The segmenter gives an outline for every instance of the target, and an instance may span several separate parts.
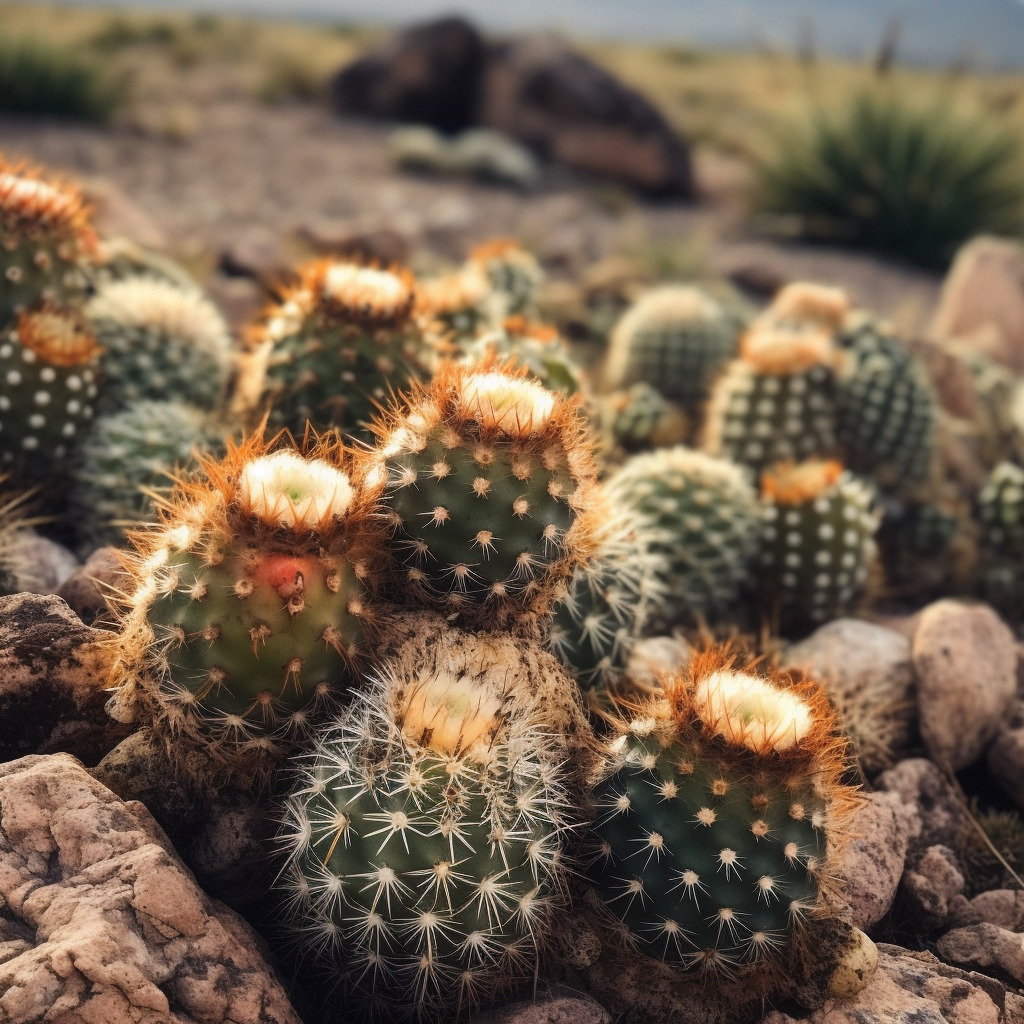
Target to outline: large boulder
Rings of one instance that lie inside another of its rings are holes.
[[[260,948],[260,940],[239,916],[205,896],[141,803],[123,802],[91,777],[70,755],[30,756],[0,767],[0,1020],[13,1024],[201,1024],[217,1021],[226,1024],[301,1024]]]
[[[465,128],[473,122],[484,59],[484,44],[477,30],[465,20],[457,17],[448,17],[411,28],[394,36],[381,47],[361,57],[338,72],[331,81],[331,95],[334,108],[338,113],[392,121],[427,124],[448,132]]]
[[[689,147],[645,98],[604,69],[550,37],[529,35],[491,46],[487,57],[478,116],[479,122],[519,140],[545,158],[585,173],[618,181],[647,193],[668,196],[688,196],[694,189]]]

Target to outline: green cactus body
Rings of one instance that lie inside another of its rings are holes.
[[[670,538],[637,525],[631,518],[608,521],[588,563],[574,572],[566,598],[558,604],[549,634],[549,646],[563,664],[573,672],[584,689],[614,690],[622,676],[634,646],[644,634],[651,608],[664,603],[664,555],[655,555],[651,549],[655,542],[665,546]]]
[[[499,322],[506,317],[529,314],[535,304],[536,296],[543,279],[543,272],[536,258],[513,241],[496,240],[477,247],[471,254],[469,262],[483,271],[497,299],[497,318]]]
[[[692,618],[713,618],[726,612],[739,595],[757,544],[759,515],[756,497],[742,470],[726,460],[714,458],[682,446],[630,457],[607,481],[612,506],[645,521],[645,529],[664,538],[651,543],[651,553],[662,560],[663,569],[658,575],[666,597],[651,609],[651,627],[659,627]]]
[[[102,362],[104,385],[100,408],[106,412],[121,409],[141,399],[178,401],[211,410],[223,401],[232,364],[232,341],[219,311],[197,291],[186,290],[170,282],[149,277],[137,277],[106,284],[86,306],[86,316],[104,352]]]
[[[938,411],[936,399],[922,369],[896,337],[868,319],[843,331],[836,340],[846,357],[837,385],[837,437],[843,451],[845,464],[853,471],[869,476],[885,488],[896,489],[923,480],[928,474],[934,450]]]
[[[602,433],[608,436],[612,445],[631,451],[667,444],[677,444],[684,440],[688,431],[686,419],[678,407],[667,401],[653,386],[640,382],[626,389],[603,397],[598,408],[598,418]]]
[[[978,513],[982,526],[983,558],[980,583],[982,595],[996,606],[1017,617],[1024,606],[1024,467],[1010,462],[1002,462],[993,470],[978,497]]]
[[[71,450],[93,416],[97,394],[96,367],[99,351],[91,334],[71,315],[43,311],[20,314],[16,325],[0,333],[0,466],[25,481],[42,480],[50,482],[67,469]]]
[[[348,558],[344,527],[353,495],[346,476],[329,462],[284,451],[254,457],[250,449],[231,449],[223,462],[203,461],[210,478],[182,482],[163,505],[160,527],[137,535],[141,553],[130,570],[138,585],[119,639],[123,655],[115,673],[124,684],[115,704],[142,705],[157,730],[172,738],[171,749],[201,746],[213,762],[244,771],[250,763],[258,770],[278,757],[342,692],[368,623],[360,565]]]
[[[607,769],[595,790],[594,861],[590,875],[609,911],[618,919],[623,935],[642,952],[679,969],[718,972],[730,977],[762,969],[779,970],[806,917],[819,908],[832,828],[849,796],[839,782],[837,746],[822,726],[831,721],[824,698],[795,692],[782,683],[723,666],[709,669],[706,655],[695,681],[669,680],[664,694],[623,721]]]
[[[590,449],[581,435],[582,423],[575,405],[522,377],[496,370],[452,366],[436,376],[429,390],[414,398],[409,413],[398,416],[389,434],[382,435],[382,455],[378,475],[384,482],[382,500],[390,511],[388,522],[394,533],[390,544],[400,575],[398,585],[405,593],[411,585],[421,600],[471,612],[484,606],[524,609],[548,602],[557,586],[573,572],[578,554],[579,519],[586,508],[585,497],[594,474]]]
[[[712,454],[723,456],[752,469],[756,475],[775,462],[830,455],[836,447],[833,354],[830,336],[813,331],[771,328],[753,331],[745,337],[741,358],[732,362],[715,383],[706,415],[704,447]]]
[[[186,269],[164,254],[145,248],[125,237],[101,238],[96,264],[89,269],[94,290],[99,290],[112,283],[142,278],[172,284],[184,292],[198,293],[199,289],[195,281]]]
[[[78,192],[52,185],[35,174],[7,166],[0,157],[0,329],[12,324],[20,312],[38,309],[45,305],[60,307],[77,304],[85,297],[88,281],[84,270],[93,254],[96,243]]]
[[[741,327],[712,297],[696,287],[673,285],[657,289],[644,296],[627,311],[612,332],[606,376],[608,387],[619,388],[641,381],[655,388],[666,398],[679,403],[687,414],[698,414],[719,371],[736,355]]]
[[[521,317],[513,317],[506,320],[501,329],[484,333],[464,347],[464,361],[469,365],[484,360],[490,352],[501,360],[514,359],[518,365],[526,367],[532,377],[551,390],[571,395],[580,392],[582,384],[582,373],[556,329],[527,321]]]
[[[139,401],[119,412],[98,417],[79,447],[74,467],[69,502],[75,513],[76,530],[84,545],[91,549],[107,544],[119,546],[123,543],[126,529],[153,518],[152,492],[169,489],[173,472],[188,465],[196,453],[220,453],[222,432],[203,410],[178,402]]]
[[[489,301],[491,286],[486,276],[478,266],[469,264],[445,276],[426,280],[418,284],[416,299],[418,317],[429,325],[428,329],[440,335],[453,351],[460,351],[483,330],[491,328],[493,319]]]
[[[382,679],[315,741],[287,804],[281,843],[291,856],[282,880],[299,945],[338,973],[348,1012],[388,1019],[446,1020],[531,977],[563,882],[561,831],[564,827],[565,797],[547,733],[535,708],[512,705],[486,665],[469,675],[397,674],[385,663]]]
[[[847,613],[864,594],[876,553],[875,535],[880,519],[873,509],[874,493],[867,483],[844,472],[838,463],[811,461],[765,474],[761,538],[755,581],[762,605],[774,616],[778,615],[781,628],[799,628],[806,624],[817,624]]]
[[[319,433],[333,426],[352,436],[369,439],[368,422],[393,394],[424,373],[424,338],[412,314],[414,295],[409,275],[350,264],[321,261],[306,268],[298,285],[269,313],[256,342],[267,346],[265,405],[269,406],[270,426],[289,429],[295,437],[302,437],[308,423]]]
[[[919,588],[922,584],[933,589],[946,578],[949,571],[949,548],[961,524],[955,513],[934,503],[925,502],[886,508],[878,533],[878,540],[888,586],[903,591]]]

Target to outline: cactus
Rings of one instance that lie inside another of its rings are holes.
[[[530,375],[548,389],[570,395],[579,392],[582,386],[582,373],[555,327],[529,321],[521,316],[506,318],[500,329],[481,334],[473,341],[463,346],[465,354],[463,361],[469,364],[482,362],[490,352],[501,359],[512,359],[529,370]]]
[[[68,467],[70,453],[84,427],[92,420],[97,392],[95,369],[100,352],[94,336],[73,311],[59,312],[47,308],[18,314],[16,325],[0,333],[0,463],[18,479],[53,482]]]
[[[500,301],[500,318],[530,313],[536,300],[537,293],[543,280],[543,272],[536,258],[511,239],[494,239],[475,248],[470,254],[469,265],[478,267],[485,275]]]
[[[36,590],[41,583],[37,565],[23,555],[20,542],[23,532],[39,523],[40,519],[26,515],[26,509],[31,505],[33,496],[31,492],[17,492],[8,486],[8,477],[0,474],[0,596]]]
[[[730,653],[712,649],[696,656],[687,671],[665,678],[663,690],[616,723],[619,735],[595,792],[594,861],[590,876],[625,938],[637,949],[676,968],[747,978],[752,985],[783,973],[809,917],[824,910],[831,863],[854,801],[853,791],[842,783],[843,749],[825,693],[817,682],[794,683],[787,677],[737,667]]]
[[[216,408],[223,400],[232,366],[232,342],[225,323],[217,309],[196,290],[188,290],[168,281],[144,276],[106,283],[87,304],[84,311],[104,352],[102,363],[105,381],[100,405],[104,413],[122,409],[141,399],[178,401],[206,409]]]
[[[771,304],[757,320],[757,326],[785,327],[790,329],[813,328],[834,336],[842,329],[847,320],[850,310],[848,297],[842,289],[809,282],[795,282],[782,288],[775,296]]]
[[[742,339],[739,359],[732,362],[714,386],[708,408],[703,448],[713,455],[726,456],[758,472],[778,461],[830,455],[836,447],[834,381],[835,350],[830,334],[812,327],[755,326]]]
[[[452,273],[420,282],[416,294],[416,313],[427,326],[427,330],[440,335],[450,353],[458,352],[471,339],[475,338],[480,330],[490,326],[494,318],[490,300],[492,293],[490,283],[481,268],[470,263]]]
[[[367,438],[367,423],[380,405],[423,372],[424,351],[422,334],[413,315],[415,295],[411,275],[401,270],[387,270],[353,263],[319,260],[305,266],[299,280],[266,314],[263,322],[249,334],[249,350],[261,353],[265,361],[264,409],[268,407],[271,427],[289,429],[297,438],[304,435],[308,421],[317,432],[333,426],[353,436]]]
[[[165,255],[139,245],[126,237],[100,238],[96,263],[89,270],[94,291],[115,282],[141,278],[160,281],[177,286],[181,290],[195,293],[200,290],[186,269]]]
[[[890,503],[885,509],[877,537],[888,591],[901,594],[940,593],[956,576],[953,545],[962,524],[954,510],[933,502],[912,502],[907,504]]]
[[[50,180],[37,171],[7,163],[0,155],[0,331],[12,324],[19,313],[39,310],[45,305],[51,307],[75,306],[85,297],[87,283],[86,268],[95,257],[97,243],[86,208],[78,191]]]
[[[978,496],[978,514],[982,527],[983,563],[981,569],[981,590],[984,597],[1000,608],[1018,615],[1024,604],[1024,467],[1011,462],[1002,462],[992,471]]]
[[[609,479],[607,484],[612,506],[645,522],[645,528],[662,536],[651,545],[652,554],[662,559],[663,569],[659,574],[666,598],[651,610],[651,627],[664,626],[687,619],[715,618],[727,610],[737,600],[758,540],[758,508],[756,496],[743,471],[734,464],[681,446],[630,457]]]
[[[380,524],[393,534],[390,588],[427,604],[464,612],[468,620],[545,611],[588,550],[588,501],[596,470],[577,401],[551,392],[525,378],[526,370],[490,360],[472,368],[445,363],[429,385],[413,389],[406,410],[399,409],[377,428],[380,438],[367,479],[378,489],[387,512]]]
[[[620,319],[612,332],[605,374],[605,383],[610,388],[622,388],[640,381],[654,387],[666,398],[679,404],[688,415],[698,414],[719,371],[736,355],[741,326],[709,295],[695,286],[667,285],[654,290],[641,297]]]
[[[404,658],[386,663],[367,689],[330,728],[320,733],[301,767],[297,785],[287,802],[281,844],[290,857],[281,880],[299,947],[325,963],[339,979],[345,1006],[381,1019],[449,1020],[534,975],[553,911],[561,901],[567,873],[562,853],[569,803],[559,764],[562,752],[513,654],[498,662],[466,636],[457,648],[416,645]]]
[[[664,546],[673,540],[628,516],[615,516],[609,512],[598,529],[591,560],[574,572],[566,597],[557,605],[549,634],[549,646],[561,662],[573,672],[584,689],[615,691],[620,682],[633,648],[645,632],[651,609],[665,605],[664,578],[667,574],[664,555],[653,553],[652,548],[657,542]]]
[[[870,477],[887,490],[901,490],[927,478],[933,455],[938,415],[938,404],[923,370],[892,331],[863,316],[859,321],[849,324],[836,338],[843,357],[837,387],[837,438],[842,448],[845,464],[853,471]]]
[[[110,712],[123,719],[147,717],[166,743],[172,761],[199,747],[207,753],[213,777],[222,765],[245,781],[260,775],[341,691],[370,621],[360,578],[364,569],[349,547],[362,510],[333,443],[320,442],[306,458],[290,450],[271,451],[255,436],[229,450],[222,462],[204,456],[199,474],[181,482],[161,505],[159,526],[132,536],[139,553],[126,565],[133,581],[118,638],[111,679],[118,688]]]
[[[153,494],[168,489],[176,471],[188,465],[196,452],[217,453],[222,446],[220,428],[203,410],[178,402],[158,402],[142,400],[118,412],[98,417],[79,448],[74,466],[69,500],[77,533],[85,550],[90,551],[105,544],[119,546],[124,542],[126,530],[154,517]]]
[[[837,461],[809,460],[800,464],[784,463],[765,473],[762,482],[762,532],[756,579],[761,603],[783,629],[800,628],[807,624],[817,624],[847,613],[864,593],[876,555],[875,535],[880,519],[872,507],[874,495],[867,483],[845,472]]]

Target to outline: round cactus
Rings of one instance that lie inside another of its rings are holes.
[[[840,331],[846,322],[850,309],[848,297],[842,289],[808,282],[795,282],[782,288],[773,299],[772,303],[757,319],[758,326],[773,326],[793,329],[812,328],[833,335]]]
[[[508,239],[494,239],[475,248],[470,255],[469,264],[478,268],[484,273],[499,301],[497,305],[499,318],[530,313],[535,302],[537,293],[543,280],[543,272],[536,258],[520,246],[518,242]]]
[[[835,349],[830,335],[815,328],[753,327],[743,338],[739,359],[732,362],[714,386],[707,413],[704,446],[709,453],[724,456],[749,467],[757,473],[777,461],[830,455],[836,448],[834,378]]]
[[[588,550],[588,501],[596,470],[577,401],[545,390],[539,383],[525,379],[525,370],[490,361],[473,368],[446,363],[429,384],[413,391],[406,410],[399,410],[379,428],[380,440],[368,477],[388,512],[382,523],[393,534],[388,542],[394,561],[391,583],[394,590],[413,593],[419,601],[490,619],[493,615],[544,611]]]
[[[20,313],[15,326],[0,332],[0,462],[18,478],[29,480],[44,480],[50,483],[68,467],[70,450],[93,415],[97,389],[95,369],[100,352],[94,336],[76,314],[45,309]]]
[[[1016,617],[1024,606],[1024,467],[1010,462],[1003,462],[995,467],[978,496],[978,513],[982,526],[983,560],[981,570],[981,591],[985,599]]]
[[[620,681],[634,646],[644,634],[652,607],[664,606],[665,556],[651,550],[656,545],[666,546],[672,539],[631,516],[609,516],[599,526],[592,558],[574,573],[566,596],[557,606],[549,635],[549,645],[560,661],[573,672],[584,689],[614,690]]]
[[[563,838],[569,803],[559,767],[560,754],[526,677],[518,678],[516,660],[497,662],[471,645],[432,658],[430,648],[383,667],[379,676],[342,717],[318,735],[287,804],[281,842],[290,859],[282,879],[298,944],[337,973],[347,1006],[383,1019],[446,1020],[533,976],[553,911],[560,902],[568,868],[563,861]]]
[[[353,436],[368,438],[368,423],[378,408],[423,371],[424,341],[413,313],[415,295],[411,276],[405,271],[380,269],[348,262],[321,260],[305,266],[298,281],[266,315],[262,324],[251,332],[248,348],[263,355],[265,379],[262,407],[269,410],[270,426],[289,429],[296,437],[303,437],[309,423],[317,433],[334,426]]]
[[[654,290],[641,297],[622,317],[612,332],[605,376],[608,388],[620,388],[639,382],[653,386],[666,398],[680,404],[687,414],[696,414],[707,397],[714,379],[723,366],[736,355],[741,327],[711,296],[695,286],[669,285]]]
[[[659,575],[665,597],[651,609],[651,626],[660,627],[688,619],[714,618],[727,611],[736,600],[745,581],[758,539],[758,508],[756,496],[743,471],[734,464],[681,446],[630,457],[609,479],[607,486],[613,508],[645,522],[645,529],[662,538],[651,543],[651,552],[662,560]]]
[[[186,269],[165,255],[141,246],[126,237],[100,238],[95,265],[90,267],[90,276],[94,290],[98,290],[113,282],[144,278],[148,280],[157,280],[177,286],[180,290],[198,293],[199,289],[195,281]]]
[[[56,306],[75,305],[84,298],[87,284],[85,269],[95,257],[97,242],[89,220],[88,212],[77,190],[48,180],[40,172],[7,163],[0,155],[0,330],[10,325],[20,312],[37,310],[44,305]]]
[[[837,461],[809,460],[800,464],[781,464],[762,476],[762,531],[756,578],[761,603],[784,629],[820,623],[847,613],[863,595],[876,555],[875,535],[880,519],[873,509],[874,493],[865,482],[846,473]]]
[[[639,950],[674,967],[753,979],[782,972],[809,916],[823,910],[832,860],[853,802],[853,792],[842,784],[843,750],[824,690],[813,681],[794,685],[787,676],[763,675],[751,668],[738,668],[728,654],[713,650],[696,656],[687,672],[666,678],[662,692],[617,722],[619,735],[595,795],[594,858],[591,876],[609,911],[617,918],[622,935]]]
[[[492,293],[491,285],[481,268],[473,264],[468,264],[445,276],[424,280],[417,285],[416,308],[418,315],[434,333],[440,334],[452,351],[457,351],[481,330],[490,326],[493,319],[488,300]]]
[[[166,280],[143,276],[105,284],[85,306],[85,313],[100,345],[105,349],[101,363],[105,382],[100,407],[106,412],[121,409],[141,399],[177,401],[211,410],[223,401],[232,364],[232,343],[226,324],[217,309],[197,291],[184,289]]]
[[[611,449],[620,448],[626,451],[634,451],[646,448],[679,444],[684,441],[689,432],[688,420],[679,407],[669,402],[653,386],[640,382],[626,389],[604,396],[598,400],[596,417],[600,433],[607,447]]]
[[[928,474],[935,446],[938,405],[924,372],[896,336],[865,317],[858,323],[848,326],[836,339],[844,358],[837,382],[837,436],[843,452],[845,464],[853,471],[869,476],[881,486],[890,489],[899,489],[923,480]]]
[[[148,717],[166,741],[173,761],[179,750],[203,748],[212,764],[236,768],[242,778],[261,773],[306,729],[314,712],[329,706],[343,687],[369,621],[361,581],[362,565],[349,551],[350,530],[361,509],[334,447],[323,443],[306,458],[285,449],[269,452],[256,438],[230,450],[221,462],[205,457],[196,478],[181,482],[161,505],[159,526],[133,536],[139,552],[127,567],[134,582],[120,633],[111,678],[119,690],[110,709],[120,718]]]
[[[463,361],[470,365],[484,361],[490,353],[501,360],[512,359],[518,364],[527,368],[531,376],[548,389],[571,395],[580,391],[582,384],[581,371],[555,327],[529,321],[520,316],[506,318],[500,329],[483,333],[463,347],[464,355]]]
[[[78,537],[88,551],[106,544],[120,546],[125,540],[125,531],[153,518],[155,492],[169,490],[174,472],[188,465],[196,453],[216,453],[222,446],[222,430],[203,410],[178,402],[141,401],[123,410],[98,417],[77,451],[69,498]]]

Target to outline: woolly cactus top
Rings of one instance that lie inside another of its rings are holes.
[[[741,341],[740,358],[761,373],[775,375],[792,375],[801,373],[819,365],[831,366],[835,361],[835,350],[830,333],[814,327],[798,328],[783,326],[755,326],[746,333]]]
[[[490,284],[481,269],[474,263],[446,275],[424,281],[417,286],[417,312],[434,317],[440,317],[481,306],[490,291]]]
[[[789,461],[778,464],[762,475],[762,495],[782,505],[798,505],[815,500],[837,483],[843,472],[842,464],[835,460],[810,459],[799,463]]]
[[[404,271],[384,269],[351,263],[334,263],[323,268],[319,283],[322,296],[336,311],[378,321],[391,321],[404,319],[411,309],[414,298],[411,275]]]
[[[804,325],[817,327],[833,334],[842,327],[850,311],[848,296],[843,289],[806,282],[796,282],[781,289],[769,307],[759,319],[761,323],[777,324],[782,323]]]
[[[101,349],[93,335],[77,316],[64,312],[44,309],[20,314],[17,323],[17,335],[19,342],[42,362],[54,366],[70,367],[88,364],[101,353]]]
[[[88,211],[78,190],[48,180],[38,171],[6,163],[0,155],[0,229],[30,233],[42,232],[65,235],[78,246],[84,249],[92,249],[97,243],[89,223]]]

